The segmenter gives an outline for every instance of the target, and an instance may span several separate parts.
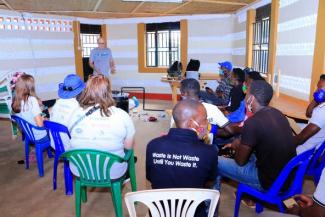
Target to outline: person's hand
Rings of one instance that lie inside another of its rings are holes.
[[[232,143],[229,143],[225,145],[221,148],[224,149],[231,148],[232,150]]]
[[[299,195],[295,195],[294,198],[296,200],[300,207],[304,208],[312,206],[313,202],[313,200],[309,197],[305,195],[301,194],[297,194]]]

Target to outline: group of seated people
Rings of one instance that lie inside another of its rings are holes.
[[[273,89],[258,72],[250,71],[244,75],[245,81],[240,83],[230,82],[230,87],[218,87],[217,90],[209,93],[200,91],[200,85],[198,81],[190,78],[182,80],[180,85],[181,101],[177,103],[173,110],[173,117],[174,127],[170,129],[167,135],[154,139],[147,144],[146,157],[146,178],[151,182],[152,188],[171,188],[175,187],[210,188],[221,190],[221,178],[226,177],[237,182],[246,184],[255,189],[266,192],[272,185],[282,170],[290,160],[298,154],[310,149],[319,147],[325,140],[325,75],[321,75],[318,84],[318,88],[314,95],[314,99],[306,110],[312,115],[307,125],[298,135],[294,135],[287,119],[282,112],[268,105],[273,97]],[[300,216],[325,216],[325,169],[312,199],[303,195],[297,195],[295,199],[299,201],[300,207],[290,211]],[[244,100],[246,114],[243,121],[237,123],[231,121],[227,118],[229,105],[225,107],[226,96],[229,92],[228,104],[232,99],[234,93],[238,94],[238,85],[245,86],[237,97]],[[208,134],[210,125],[218,125],[218,130],[214,136],[215,142],[210,146],[204,143],[204,137]],[[236,71],[244,71],[235,69],[232,72],[228,66],[225,70],[222,62],[221,67],[226,74],[224,78],[234,81],[240,77]],[[217,155],[225,149],[231,149],[233,157]],[[292,176],[283,188],[288,189]],[[229,141],[220,146],[219,139]],[[264,216],[272,216],[274,213],[263,213]],[[226,85],[224,80],[220,85]]]
[[[124,149],[132,149],[134,146],[135,127],[128,113],[121,109],[116,107],[112,94],[111,85],[108,78],[102,75],[91,76],[86,84],[75,74],[70,74],[64,80],[64,82],[59,84],[58,94],[60,98],[56,102],[50,112],[50,120],[65,125],[68,129],[71,135],[71,141],[66,135],[62,135],[62,139],[66,150],[75,149],[95,149],[109,152],[124,157]],[[24,73],[18,80],[15,87],[15,92],[12,105],[13,112],[30,123],[37,126],[42,127],[44,119],[42,115],[42,103],[35,93],[35,82],[33,76]],[[127,172],[127,163],[115,163],[111,169],[111,179],[117,179]],[[34,130],[35,140],[48,140],[50,139],[45,130]],[[70,167],[73,174],[78,175],[77,169],[73,166]],[[54,149],[54,144],[51,144]]]
[[[182,79],[180,90],[182,100],[175,105],[172,112],[173,122],[172,127],[167,134],[154,139],[147,144],[146,155],[146,177],[153,189],[162,188],[213,188],[221,191],[221,178],[226,177],[237,182],[244,183],[258,190],[264,191],[268,190],[286,164],[296,155],[312,148],[320,146],[325,139],[325,97],[321,98],[319,92],[325,91],[325,75],[321,75],[314,100],[310,104],[306,113],[311,117],[309,123],[299,134],[294,136],[285,115],[278,110],[269,106],[273,93],[273,89],[258,72],[233,68],[230,62],[222,62],[219,66],[223,72],[223,77],[216,91],[201,91],[199,82],[194,79]],[[115,106],[109,79],[102,75],[91,76],[86,84],[76,75],[72,74],[67,76],[59,86],[58,94],[60,98],[51,109],[49,120],[63,124],[70,130],[71,140],[67,137],[63,137],[65,150],[84,148],[95,149],[109,152],[124,157],[124,149],[133,149],[134,143],[135,127],[128,113]],[[43,126],[42,103],[35,93],[35,81],[31,75],[25,74],[17,80],[12,106],[13,112],[29,122],[37,126]],[[299,198],[302,205],[297,214],[301,216],[325,216],[325,173],[324,171],[312,201],[301,195]],[[127,163],[115,163],[111,169],[111,179],[116,179],[124,175],[127,169]],[[228,116],[244,105],[244,115],[242,120],[236,121]],[[211,126],[217,126],[218,130],[213,135],[213,145],[206,144],[205,140]],[[45,130],[41,131],[35,130],[34,134],[37,140],[50,140]],[[218,155],[223,149],[231,149],[232,157]],[[206,215],[204,203],[197,212],[198,217]],[[74,174],[79,175],[76,169],[72,165],[71,169]],[[307,209],[314,214],[305,215]]]

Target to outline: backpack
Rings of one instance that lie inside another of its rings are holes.
[[[182,63],[178,61],[175,61],[167,70],[167,77],[174,78],[181,78],[182,72]]]

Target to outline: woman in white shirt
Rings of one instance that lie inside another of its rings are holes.
[[[35,92],[35,82],[33,76],[28,74],[24,74],[19,77],[15,86],[15,94],[12,105],[12,109],[16,115],[22,118],[28,122],[36,126],[43,127],[43,118],[41,115],[42,111],[41,110],[42,102],[37,96]],[[44,130],[34,130],[34,135],[36,140],[48,139],[47,132]]]
[[[112,98],[110,80],[103,75],[91,76],[86,85],[86,87],[77,99],[79,103],[80,108],[73,112],[69,125],[69,129],[71,133],[71,149],[95,149],[112,153],[122,157],[124,157],[124,149],[132,149],[134,145],[134,139],[135,129],[132,120],[126,112],[119,108],[115,107],[115,100]],[[127,163],[115,163],[111,169],[111,179],[115,179],[121,177],[127,171]],[[72,166],[71,169],[74,174],[78,175],[77,169]],[[92,114],[86,115],[87,112]]]

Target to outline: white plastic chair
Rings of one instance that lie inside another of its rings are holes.
[[[131,217],[136,217],[136,212],[134,204],[137,202],[140,202],[146,205],[149,209],[152,217],[193,217],[197,208],[199,204],[206,200],[211,200],[209,210],[208,217],[212,217],[216,208],[220,195],[219,191],[208,189],[181,188],[171,189],[163,189],[149,190],[134,192],[127,193],[125,196],[125,200],[130,216]]]

